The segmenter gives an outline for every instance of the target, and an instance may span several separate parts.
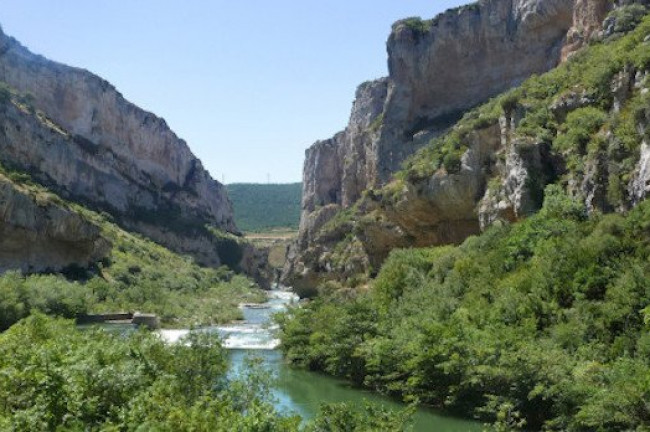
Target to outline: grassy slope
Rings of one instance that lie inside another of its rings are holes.
[[[187,326],[197,324],[219,323],[241,318],[241,313],[237,306],[240,302],[254,302],[264,298],[263,294],[247,277],[236,275],[225,266],[219,269],[203,268],[195,264],[191,258],[180,256],[141,236],[125,231],[110,221],[107,215],[94,212],[75,204],[69,203],[32,181],[28,175],[0,167],[0,172],[36,199],[51,201],[74,210],[101,227],[103,235],[112,242],[113,248],[109,257],[89,270],[71,269],[64,274],[23,276],[17,273],[10,273],[0,276],[0,329],[5,328],[26,315],[33,309],[60,316],[73,317],[80,313],[112,311],[139,311],[159,314],[165,326]]]
[[[606,190],[602,210],[621,209],[627,200],[626,190],[645,132],[636,125],[648,118],[650,99],[636,90],[621,111],[612,111],[611,79],[627,66],[646,71],[650,65],[650,44],[643,41],[650,32],[650,19],[646,19],[633,33],[589,48],[558,69],[539,77],[467,114],[448,135],[436,140],[412,158],[394,183],[382,192],[389,202],[405,182],[417,182],[444,168],[451,171],[466,147],[464,140],[468,133],[495,122],[503,110],[521,109],[526,115],[515,132],[522,145],[546,141],[567,166],[550,187],[539,184],[545,203],[541,212],[514,226],[496,226],[460,246],[394,251],[367,294],[338,290],[283,318],[283,347],[290,362],[341,376],[386,393],[398,394],[496,422],[501,429],[596,430],[646,430],[650,425],[650,312],[650,202],[645,202],[627,214],[587,214],[581,197],[573,198],[564,192],[583,178],[589,162],[607,160],[607,175],[600,179]],[[551,114],[548,106],[571,90],[588,96],[593,102],[560,120]],[[352,213],[343,219],[353,221],[358,217]]]
[[[246,232],[255,232],[268,231],[276,229],[290,229],[297,230],[299,222],[302,187],[301,183],[292,184],[231,184],[226,186],[234,208],[236,222],[239,228]]]

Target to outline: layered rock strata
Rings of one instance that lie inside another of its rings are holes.
[[[514,220],[534,210],[540,197],[526,187],[531,171],[538,175],[553,175],[553,161],[547,161],[548,149],[543,146],[509,142],[508,130],[517,122],[516,113],[472,134],[459,174],[440,172],[425,181],[409,185],[395,204],[383,209],[372,197],[363,197],[363,191],[377,189],[388,183],[407,158],[455,123],[465,111],[522,82],[531,75],[549,71],[593,39],[602,37],[602,21],[614,5],[608,0],[484,0],[471,5],[448,11],[429,21],[409,19],[395,23],[387,43],[389,76],[359,87],[348,127],[331,139],[317,143],[307,150],[303,176],[303,210],[298,241],[291,251],[284,274],[285,282],[304,290],[323,281],[323,275],[334,272],[340,280],[347,271],[343,268],[333,269],[329,256],[334,248],[352,247],[353,241],[344,242],[345,235],[332,239],[332,230],[320,230],[342,210],[356,204],[366,216],[378,213],[374,222],[365,225],[355,236],[363,245],[358,270],[368,273],[375,271],[391,249],[396,247],[433,245],[458,242],[498,219]],[[487,188],[488,179],[497,172],[504,178],[504,184],[493,190]],[[503,162],[494,160],[497,150],[501,151]]]
[[[126,228],[136,230],[177,252],[195,256],[201,264],[219,266],[224,260],[218,255],[215,241],[204,227],[208,226],[232,233],[239,233],[233,221],[233,212],[225,188],[211,177],[183,140],[179,139],[162,119],[131,104],[108,82],[86,71],[56,63],[34,54],[0,31],[0,79],[19,95],[22,103],[4,103],[0,117],[0,161],[14,168],[27,171],[35,178],[65,198],[81,202],[93,208],[108,212]]]

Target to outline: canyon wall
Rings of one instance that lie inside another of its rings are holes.
[[[225,261],[218,255],[216,242],[205,227],[212,227],[227,232],[238,234],[225,188],[211,177],[183,140],[178,138],[162,119],[131,104],[109,83],[87,71],[59,64],[32,53],[15,40],[0,31],[0,80],[10,86],[18,103],[3,103],[0,119],[0,160],[4,165],[30,173],[32,177],[63,197],[109,213],[124,227],[138,231],[177,252],[192,255],[202,264],[216,266]]]
[[[447,130],[469,109],[523,82],[526,78],[552,69],[599,35],[602,23],[613,4],[607,0],[485,0],[448,11],[431,20],[407,19],[395,23],[387,43],[389,77],[359,86],[347,129],[328,140],[320,141],[307,150],[303,174],[303,207],[299,237],[290,254],[284,274],[285,283],[306,289],[318,283],[322,275],[331,271],[328,255],[341,239],[319,233],[341,211],[355,204],[368,214],[374,210],[372,200],[365,199],[363,192],[378,189],[387,184],[409,156]],[[499,125],[491,125],[492,131],[482,132],[487,140],[476,137],[480,150],[464,157],[463,163],[475,168],[474,174],[463,177],[463,185],[440,176],[430,179],[431,189],[423,201],[415,190],[395,208],[387,212],[394,222],[386,223],[386,213],[365,231],[364,249],[377,247],[376,259],[370,254],[346,273],[353,274],[360,269],[376,268],[391,248],[404,246],[440,244],[459,241],[480,230],[481,222],[477,216],[476,206],[485,186],[483,177],[474,175],[502,140]],[[405,226],[416,227],[408,233]]]

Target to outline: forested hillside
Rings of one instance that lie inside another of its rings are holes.
[[[266,231],[280,228],[297,229],[299,224],[302,187],[301,182],[291,184],[230,184],[226,186],[228,193],[233,205],[236,224],[243,232],[255,232]]]

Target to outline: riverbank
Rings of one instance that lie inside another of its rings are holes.
[[[278,328],[271,320],[272,314],[286,310],[289,305],[298,302],[298,296],[287,291],[268,291],[269,302],[249,308],[242,304],[243,321],[228,325],[208,327],[196,330],[202,332],[217,332],[223,339],[222,345],[227,348],[230,368],[229,373],[233,378],[243,374],[250,363],[245,360],[251,357],[256,358],[258,364],[269,372],[274,378],[271,390],[274,408],[280,413],[288,415],[296,414],[307,420],[314,418],[318,413],[321,405],[325,403],[339,403],[344,402],[356,407],[361,407],[365,401],[391,409],[398,410],[406,408],[404,404],[370,391],[356,388],[345,382],[322,374],[290,367],[284,360],[278,348],[280,343],[276,333]],[[429,432],[433,430],[445,432],[477,432],[483,429],[482,424],[474,421],[449,417],[440,412],[422,407],[415,411],[413,432]],[[167,343],[176,343],[191,331],[187,329],[179,330],[159,330],[158,332]]]
[[[281,352],[274,350],[255,351],[247,350],[230,350],[229,355],[231,371],[236,371],[240,368],[245,367],[247,357],[251,355],[260,359],[263,366],[273,373],[275,377],[272,388],[275,409],[282,414],[297,414],[307,421],[316,417],[322,404],[331,403],[347,403],[353,406],[360,407],[366,402],[379,405],[392,410],[398,410],[405,409],[406,405],[374,392],[357,388],[344,381],[322,374],[303,370],[291,367],[283,359]],[[479,422],[452,417],[438,411],[423,407],[418,407],[413,416],[413,427],[412,432],[478,432],[484,430],[483,425]]]

